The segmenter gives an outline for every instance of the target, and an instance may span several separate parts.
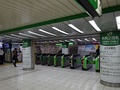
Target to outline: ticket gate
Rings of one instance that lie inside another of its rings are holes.
[[[46,65],[48,63],[48,59],[50,54],[42,54],[42,65]]]
[[[88,69],[92,68],[93,57],[89,55],[88,55],[84,56],[84,57],[82,61],[83,66],[82,64],[82,70],[90,70]]]
[[[91,60],[87,58],[83,59],[85,60],[83,64],[83,70],[87,70],[93,66],[89,67],[88,66],[88,65],[92,65],[95,64],[95,68],[96,72],[100,72],[100,57],[99,56],[95,58],[96,59]]]
[[[48,66],[54,65],[54,56],[57,54],[50,54],[48,57],[48,61],[47,62]]]
[[[61,58],[61,66],[62,68],[66,67],[70,65],[70,58],[72,54],[66,54],[68,55],[63,55]]]
[[[65,54],[57,54],[59,55],[55,55],[54,58],[54,66],[56,67],[61,65],[61,57]]]
[[[70,68],[73,69],[77,68],[77,67],[81,66],[82,58],[80,55],[81,54],[75,54],[77,55],[72,55],[70,58]]]
[[[95,64],[95,68],[96,72],[100,72],[100,57],[99,56],[97,57],[93,60],[93,64]]]
[[[42,63],[42,54],[36,54],[35,61],[35,62],[37,65]]]

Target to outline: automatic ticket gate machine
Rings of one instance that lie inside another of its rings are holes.
[[[82,70],[89,70],[91,67],[92,69],[93,59],[90,55],[86,55],[86,57],[85,55],[82,61],[83,66],[82,64]]]
[[[58,54],[54,56],[54,66],[56,67],[61,65],[61,57],[65,54]]]
[[[43,54],[42,57],[42,65],[46,65],[48,63],[48,59],[50,54]]]
[[[34,54],[36,55],[35,60],[36,65],[37,64],[41,64],[42,62],[42,54]]]
[[[56,54],[50,54],[48,57],[48,61],[47,62],[48,66],[54,65],[54,56],[56,56]]]
[[[70,65],[70,58],[72,54],[65,54],[67,55],[63,55],[61,58],[61,66],[62,68],[66,67]]]
[[[81,66],[82,58],[80,55],[81,54],[74,54],[76,55],[72,55],[70,58],[70,68],[73,69],[77,68],[77,67]]]

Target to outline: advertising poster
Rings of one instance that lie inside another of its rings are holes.
[[[85,45],[85,49],[86,51],[90,51],[95,52],[96,50],[96,45]]]

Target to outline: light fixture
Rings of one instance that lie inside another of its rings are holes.
[[[86,41],[90,41],[89,40],[85,38]]]
[[[20,39],[18,38],[6,35],[4,35],[5,37],[9,38]]]
[[[21,35],[29,37],[35,38],[37,37],[29,35],[22,33],[18,33]]]
[[[94,27],[96,31],[100,32],[101,30],[97,25],[94,20],[89,21],[89,23]]]
[[[120,29],[120,16],[117,16],[116,18],[117,28]]]
[[[20,38],[28,38],[26,37],[20,36],[13,34],[10,35],[13,36]]]
[[[50,41],[48,42],[52,42],[54,41]]]
[[[59,41],[55,41],[53,42],[57,42]]]
[[[79,29],[72,24],[68,24],[68,26],[80,33],[85,33]]]
[[[65,41],[59,40],[59,42],[63,42]]]
[[[65,42],[70,42],[67,40],[65,40]]]
[[[70,39],[70,41],[74,41],[76,40]]]
[[[46,31],[41,29],[38,30],[40,31],[53,36],[57,36],[57,35]]]
[[[64,34],[68,35],[69,33],[66,32],[59,29],[55,27],[52,27],[52,29],[53,29]]]
[[[83,40],[78,39],[77,40],[81,42]]]
[[[38,36],[45,37],[45,36],[34,32],[30,31],[27,32]]]
[[[95,41],[98,41],[94,38],[91,38]]]

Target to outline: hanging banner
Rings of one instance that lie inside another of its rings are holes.
[[[100,79],[103,81],[111,83],[120,83],[120,32],[118,31],[113,31],[115,32],[111,32],[101,33],[100,36],[101,43],[100,48]]]
[[[31,55],[32,57],[31,50],[31,42],[32,44],[31,40],[25,39],[27,40],[23,40],[23,46],[22,50],[23,54],[23,69],[30,69],[32,66],[32,59]]]

